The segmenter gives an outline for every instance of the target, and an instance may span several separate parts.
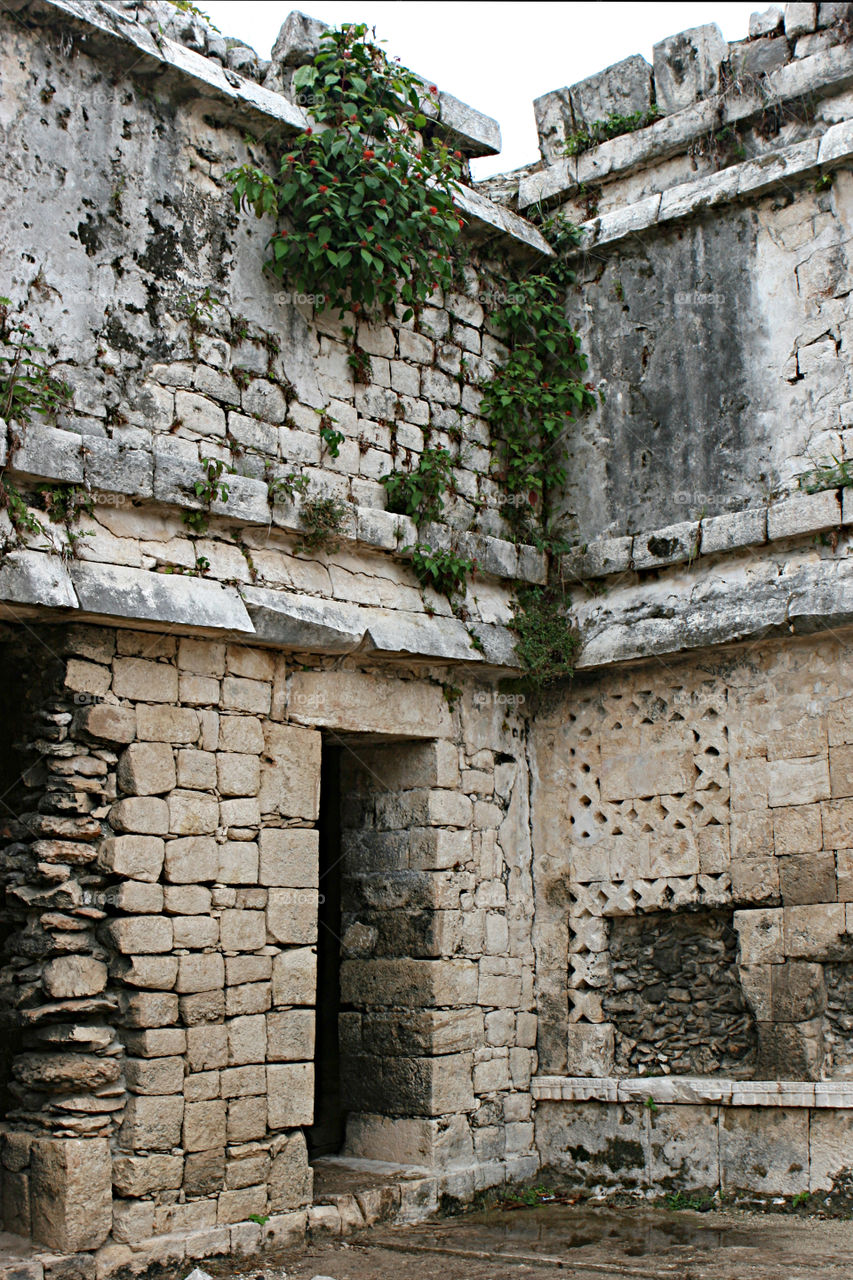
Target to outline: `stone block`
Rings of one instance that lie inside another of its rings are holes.
[[[260,782],[260,763],[257,757],[251,755],[220,751],[217,755],[217,769],[219,793],[223,796],[252,796],[258,793]]]
[[[774,850],[777,855],[783,855],[816,852],[822,848],[822,829],[820,804],[813,804],[787,808],[777,808],[772,815]]]
[[[169,1027],[178,1020],[178,997],[169,991],[138,991],[133,993],[123,992],[119,994],[119,1008],[123,1023],[130,1027],[146,1028]],[[169,956],[163,956],[164,961],[173,958]]]
[[[223,910],[220,920],[220,936],[222,949],[227,952],[250,951],[258,950],[266,944],[267,935],[265,913],[261,911],[234,909]]]
[[[167,884],[163,889],[164,908],[169,914],[180,915],[188,915],[207,914],[211,911],[212,897],[211,891],[204,886],[192,884]]]
[[[768,801],[771,808],[803,805],[830,799],[830,783],[828,762],[822,755],[789,760],[770,761],[768,765]]]
[[[216,946],[219,941],[219,920],[203,915],[197,916],[175,916],[172,921],[175,947],[200,948]]]
[[[720,66],[728,56],[728,46],[717,24],[710,24],[678,33],[654,45],[653,60],[656,101],[667,115],[689,108],[700,99],[714,94],[718,91]]]
[[[668,1190],[704,1191],[713,1195],[719,1184],[719,1169],[718,1108],[714,1105],[679,1105],[675,1106],[663,1106],[651,1116],[648,1140],[650,1186]]]
[[[148,835],[165,835],[169,829],[169,809],[165,800],[151,796],[129,797],[112,805],[109,814],[109,822],[113,829],[118,832]]]
[[[259,842],[260,861],[258,878],[261,885],[294,888],[317,888],[319,869],[318,857],[318,834],[317,830],[298,828],[266,828],[260,833]]]
[[[264,1095],[233,1099],[228,1103],[227,1126],[228,1143],[244,1143],[262,1139],[267,1135],[267,1103]]]
[[[226,1016],[235,1016],[265,1012],[271,1007],[271,982],[259,982],[233,986],[228,986],[226,990]]]
[[[112,1229],[112,1169],[109,1145],[106,1139],[38,1139],[33,1142],[30,1171],[33,1236],[36,1242],[66,1253],[99,1248]]]
[[[152,1060],[127,1058],[125,1065],[125,1077],[128,1087],[132,1092],[140,1094],[166,1095],[180,1093],[184,1084],[184,1065],[182,1057],[159,1057]]]
[[[224,992],[219,990],[195,993],[179,997],[180,1016],[187,1027],[192,1027],[205,1023],[214,1023],[220,1021],[224,1016]]]
[[[771,1017],[773,1021],[798,1023],[810,1020],[823,1013],[826,1003],[826,994],[822,965],[798,961],[788,961],[784,964],[769,966],[771,986]]]
[[[325,671],[321,672],[296,672],[290,677],[289,714],[297,723],[352,732],[369,732],[416,738],[448,738],[452,736],[449,710],[440,690],[423,682],[401,680],[355,672]]]
[[[809,1189],[813,1194],[834,1189],[836,1183],[841,1187],[849,1179],[853,1138],[853,1111],[830,1108],[819,1108],[812,1112],[809,1127]]]
[[[279,814],[286,817],[317,820],[319,799],[321,737],[319,733],[296,726],[268,723],[264,727],[265,747],[260,781],[259,802],[263,814]]]
[[[147,1057],[182,1055],[186,1052],[186,1031],[176,1027],[163,1027],[155,1029],[145,1030],[125,1033],[125,1047],[129,1053]]]
[[[187,1197],[217,1195],[225,1184],[225,1152],[223,1148],[190,1153],[185,1157],[183,1186]]]
[[[784,950],[787,957],[818,960],[838,956],[842,946],[840,939],[845,931],[845,904],[786,906],[784,910]]]
[[[775,1195],[792,1195],[808,1190],[809,1115],[807,1110],[757,1107],[734,1107],[722,1109],[720,1120],[720,1172],[723,1191],[749,1191]]]
[[[779,909],[761,909],[757,910],[735,911],[733,919],[733,925],[739,936],[739,964],[746,965],[780,963],[784,959],[785,950],[783,939],[783,911]]]
[[[177,752],[177,785],[183,789],[193,789],[212,790],[217,786],[216,753],[194,749],[184,749]]]
[[[263,1063],[266,1057],[267,1038],[266,1033],[266,1021],[264,1015],[248,1015],[230,1019],[226,1025],[228,1044],[228,1064],[232,1066]]]
[[[267,1069],[268,1126],[274,1130],[295,1128],[299,1126],[312,1124],[314,1116],[314,1063],[271,1064]]]
[[[180,1145],[184,1106],[184,1099],[179,1096],[132,1095],[128,1101],[119,1135],[120,1146],[133,1151],[159,1151],[168,1152]]]
[[[150,741],[169,742],[177,745],[186,744],[195,744],[199,736],[200,724],[198,711],[188,708],[144,704],[137,707],[137,735],[140,740]]]
[[[42,979],[46,992],[54,999],[76,998],[99,994],[106,987],[108,976],[107,966],[95,958],[83,955],[69,955],[56,958],[48,962],[44,970]]]
[[[176,786],[176,773],[173,752],[169,744],[148,742],[130,744],[119,759],[117,770],[117,781],[121,790],[132,795],[152,795],[166,793]]]
[[[113,690],[117,697],[142,702],[172,704],[178,700],[178,680],[177,671],[171,664],[146,660],[141,658],[120,657],[115,659],[113,666]]]
[[[277,1007],[292,1005],[314,1005],[316,1000],[316,955],[313,949],[309,947],[287,949],[273,958],[272,979],[273,1004]]]
[[[815,30],[817,25],[818,7],[816,3],[786,3],[784,10],[784,28],[786,36],[790,41]]]
[[[104,927],[107,935],[116,949],[124,954],[138,954],[145,955],[171,951],[173,938],[171,921],[164,917],[139,916],[109,920]]]
[[[834,854],[830,852],[804,853],[779,859],[779,882],[782,901],[785,906],[819,903],[830,903],[836,901],[836,863]]]
[[[609,1076],[613,1071],[614,1037],[613,1027],[609,1024],[586,1024],[576,1023],[568,1027],[567,1072],[572,1075],[583,1076]]]
[[[223,676],[225,671],[225,645],[216,641],[202,640],[181,636],[178,643],[178,665],[180,669],[203,676],[219,678]]]
[[[219,865],[217,877],[218,883],[229,885],[253,885],[258,883],[258,863],[259,859],[258,844],[253,841],[227,841],[219,846]]]
[[[178,993],[186,993],[217,990],[225,986],[224,958],[218,953],[203,953],[199,954],[181,955],[178,959],[178,974],[175,988]]]
[[[201,792],[189,790],[174,790],[168,798],[169,820],[169,830],[173,835],[186,836],[211,834],[215,832],[219,822],[219,806],[215,798]]]
[[[80,716],[81,725],[91,736],[110,743],[123,744],[132,742],[136,735],[136,709],[102,703],[84,709]]]
[[[260,682],[232,676],[228,676],[223,679],[222,690],[222,709],[243,712],[249,712],[256,715],[267,715],[270,710],[271,689],[268,683]]]
[[[265,1068],[262,1062],[227,1068],[220,1073],[220,1090],[222,1098],[245,1097],[263,1095],[266,1091],[266,1083]]]
[[[216,881],[219,865],[218,848],[213,837],[203,836],[193,836],[188,838],[171,840],[165,845],[165,876],[169,882],[183,884],[196,884],[202,881]]]
[[[314,1055],[315,1021],[314,1011],[309,1009],[294,1009],[284,1012],[268,1013],[267,1018],[267,1061],[313,1061]]]
[[[266,917],[266,928],[268,936],[273,942],[289,945],[311,944],[316,941],[318,925],[318,892],[312,889],[296,889],[270,888]]]
[[[205,1151],[224,1146],[226,1138],[226,1103],[220,1100],[186,1103],[184,1108],[183,1129],[183,1147],[188,1152]]]
[[[647,1145],[643,1104],[628,1105],[596,1102],[568,1102],[540,1101],[537,1105],[535,1122],[537,1147],[543,1164],[560,1170],[571,1184],[592,1188],[617,1186],[623,1190],[642,1190],[646,1184]]]
[[[841,849],[853,846],[853,799],[843,799],[821,804],[821,818],[823,833],[823,847],[827,849]]]
[[[181,1186],[183,1174],[183,1161],[180,1156],[164,1155],[131,1155],[117,1154],[113,1160],[112,1175],[113,1186],[120,1196],[133,1197],[145,1196],[165,1190],[176,1190]]]
[[[225,1067],[228,1061],[228,1034],[224,1024],[202,1025],[187,1028],[187,1059],[191,1071],[203,1072]]]

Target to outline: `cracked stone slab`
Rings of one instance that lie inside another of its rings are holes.
[[[20,549],[11,552],[3,561],[0,567],[0,601],[11,604],[38,605],[54,608],[78,609],[79,605],[70,574],[63,561],[57,555],[25,549]]]
[[[90,563],[74,563],[69,572],[81,609],[99,617],[129,619],[254,635],[254,628],[242,600],[236,590],[202,578],[175,574],[159,574],[136,568]]]
[[[383,654],[430,658],[447,661],[483,662],[483,656],[473,645],[464,625],[455,618],[444,618],[389,610],[367,609],[363,611],[367,625],[365,636],[365,648]]]
[[[240,588],[240,592],[258,639],[272,643],[282,648],[325,653],[348,653],[358,648],[364,636],[365,625],[358,608],[303,595],[275,591],[270,589],[247,585]]]

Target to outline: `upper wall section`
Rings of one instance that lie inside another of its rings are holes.
[[[797,488],[799,476],[826,461],[852,456],[853,395],[847,352],[853,141],[853,55],[850,4],[795,4],[752,17],[749,39],[728,45],[714,25],[683,32],[657,44],[652,66],[636,55],[581,83],[543,96],[535,103],[543,163],[517,174],[514,197],[507,177],[484,187],[527,213],[560,211],[584,229],[577,256],[578,296],[571,302],[590,361],[590,377],[608,393],[604,407],[578,424],[567,441],[569,479],[564,506],[581,544],[603,537],[648,533],[675,523],[756,507]]]
[[[504,630],[513,579],[543,575],[545,559],[509,544],[478,391],[506,352],[490,328],[482,281],[473,266],[459,276],[456,293],[434,293],[420,315],[403,321],[403,307],[374,325],[326,311],[262,270],[273,222],[234,212],[227,172],[248,160],[271,169],[288,138],[308,124],[301,105],[287,96],[291,68],[310,57],[321,25],[291,14],[267,68],[169,4],[110,5],[84,0],[16,0],[0,14],[0,259],[0,293],[42,346],[51,374],[73,387],[73,401],[49,424],[0,424],[6,476],[29,498],[40,483],[83,486],[95,507],[78,525],[72,554],[63,559],[40,537],[0,566],[0,601],[75,609],[97,618],[173,622],[234,631],[285,647],[346,652],[378,642],[383,653],[483,662],[466,628],[488,618],[497,662],[512,656]],[[451,544],[479,565],[467,604],[466,622],[452,616],[447,600],[420,592],[407,551],[419,538],[412,519],[387,512],[382,476],[414,466],[430,444],[453,453],[454,489],[439,526],[423,531],[432,546]],[[536,227],[465,186],[456,201],[476,260],[540,259],[552,252]],[[490,118],[439,94],[438,114],[467,157],[499,146],[499,130]],[[307,497],[343,504],[336,549],[304,550],[305,507],[293,479],[307,483]],[[204,504],[196,494],[206,458],[227,466],[228,501],[214,501],[203,539],[185,517]],[[343,329],[349,322],[370,371],[354,370]],[[0,515],[0,540],[14,545],[5,515]],[[343,437],[331,448],[322,430]]]

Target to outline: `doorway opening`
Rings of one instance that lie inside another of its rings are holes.
[[[315,1044],[315,1100],[314,1123],[306,1131],[309,1159],[337,1154],[344,1145],[346,1124],[341,1085],[341,1063],[339,1029],[340,995],[342,865],[341,824],[341,747],[324,741],[322,750],[319,822],[319,886]]]

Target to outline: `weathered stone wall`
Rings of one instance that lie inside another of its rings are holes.
[[[849,784],[844,763],[847,758],[849,649],[841,636],[829,635],[809,640],[768,643],[697,663],[683,661],[583,679],[566,702],[559,697],[537,723],[534,806],[536,914],[541,1031],[540,1052],[546,1069],[576,1075],[613,1074],[614,1031],[604,1006],[616,981],[610,920],[690,911],[702,906],[735,909],[740,983],[759,1030],[758,1077],[814,1079],[825,1073],[823,962],[849,959],[846,917]],[[558,839],[569,830],[568,859]]]

